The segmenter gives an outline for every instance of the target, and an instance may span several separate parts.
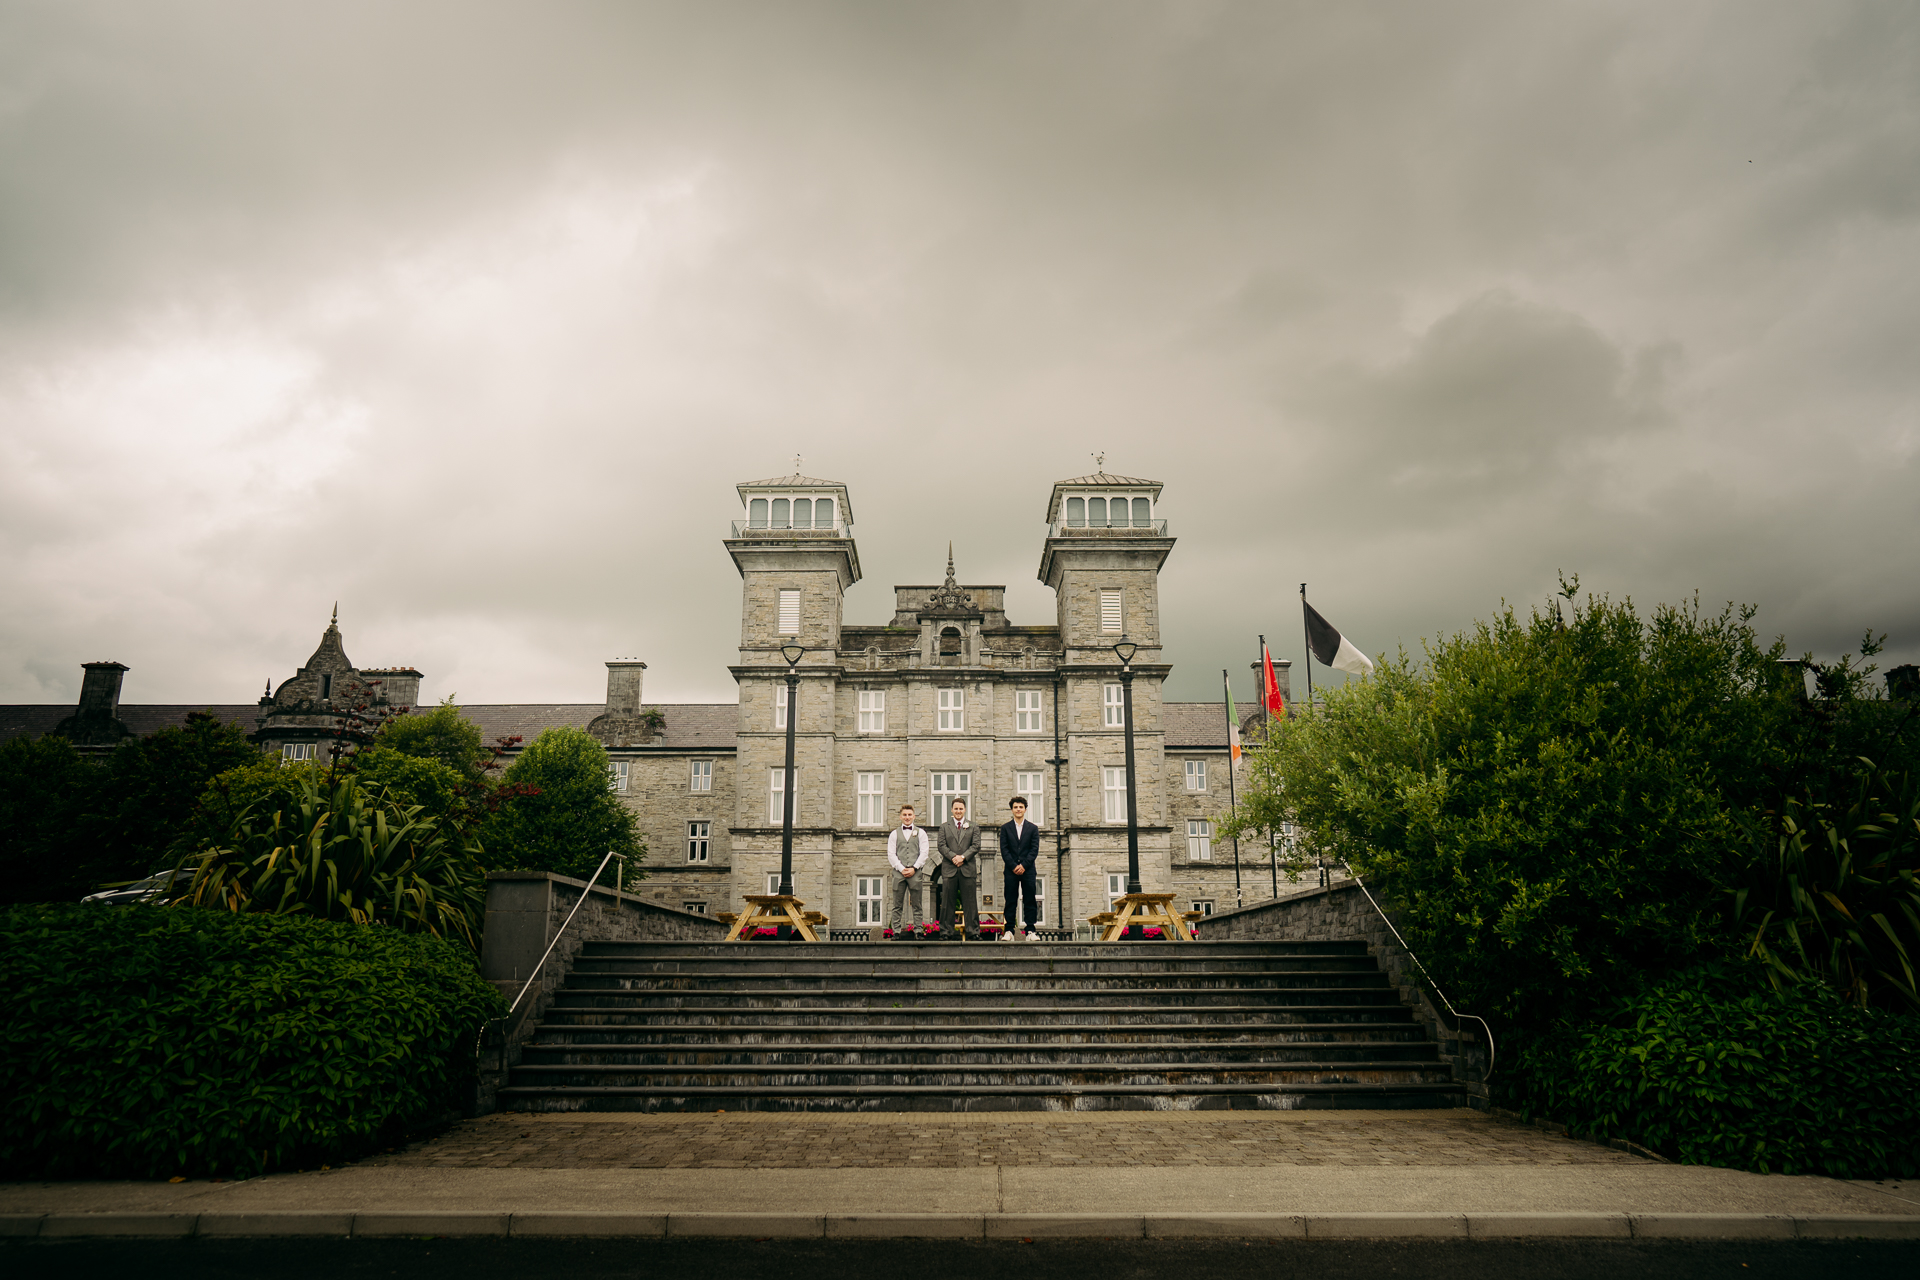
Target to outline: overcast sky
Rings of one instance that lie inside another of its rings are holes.
[[[84,660],[125,661],[128,702],[245,702],[304,662],[336,601],[354,662],[418,665],[434,700],[598,701],[607,657],[645,658],[648,701],[731,700],[740,582],[722,546],[740,481],[803,470],[849,484],[865,578],[847,597],[849,622],[884,621],[895,583],[938,582],[951,539],[963,582],[1005,584],[1015,622],[1053,621],[1037,572],[1049,484],[1094,468],[1159,480],[1176,545],[1161,578],[1172,697],[1214,698],[1228,666],[1244,699],[1258,632],[1300,659],[1298,584],[1361,649],[1377,654],[1550,595],[1559,570],[1636,603],[1753,601],[1763,632],[1830,659],[1870,628],[1891,634],[1887,663],[1920,659],[1920,17],[1913,3],[845,3],[164,3],[0,0],[0,662],[0,702],[72,702]]]

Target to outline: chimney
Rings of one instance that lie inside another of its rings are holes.
[[[424,675],[411,667],[361,670],[359,677],[366,682],[379,681],[376,698],[390,706],[416,708],[419,704],[419,688]]]
[[[83,663],[84,677],[77,710],[80,717],[110,721],[117,718],[124,674],[130,668],[116,661]]]
[[[634,717],[640,714],[643,674],[647,663],[631,660],[607,661],[608,675],[606,714],[610,716]]]

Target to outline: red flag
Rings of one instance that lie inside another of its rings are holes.
[[[1286,713],[1285,702],[1280,691],[1275,670],[1270,652],[1263,647],[1263,680],[1264,702],[1267,711],[1271,716],[1284,718]]]

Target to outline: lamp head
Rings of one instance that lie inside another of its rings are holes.
[[[796,665],[807,649],[797,644],[788,644],[781,647],[780,652],[783,657],[790,667]]]
[[[1137,650],[1138,645],[1124,637],[1112,646],[1112,650],[1119,658],[1123,665],[1129,665]]]

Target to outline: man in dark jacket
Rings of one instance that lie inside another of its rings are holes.
[[[1025,820],[1027,805],[1023,797],[1017,796],[1010,801],[1012,820],[1000,827],[999,836],[1005,897],[1004,938],[1014,938],[1016,930],[1016,903],[1023,904],[1019,935],[1024,942],[1038,940],[1033,931],[1039,922],[1036,884],[1039,832],[1037,826]]]

